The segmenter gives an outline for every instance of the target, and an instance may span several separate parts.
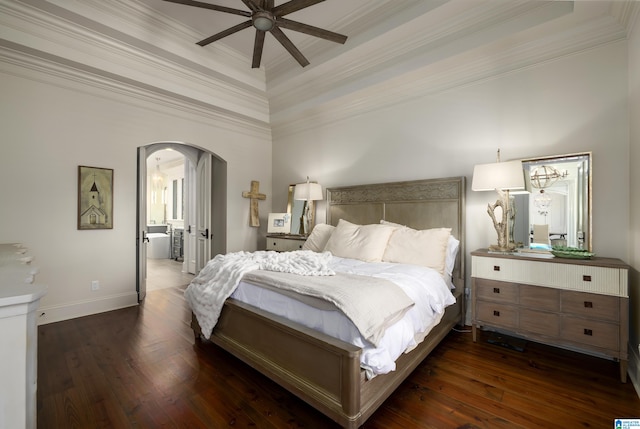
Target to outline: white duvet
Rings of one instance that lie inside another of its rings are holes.
[[[336,274],[327,266],[332,257],[330,253],[318,253],[309,251],[287,252],[280,253],[271,251],[245,252],[241,251],[225,254],[219,254],[209,261],[190,283],[184,293],[185,299],[196,316],[204,336],[210,337],[219,317],[226,299],[234,292],[244,275],[254,270],[269,270],[309,276],[330,276]]]
[[[410,351],[420,343],[433,327],[439,323],[447,306],[455,303],[454,297],[440,274],[433,269],[411,265],[388,263],[368,263],[357,260],[334,257],[328,261],[328,268],[333,271],[388,279],[400,287],[415,303],[402,319],[389,327],[376,347],[364,339],[351,321],[338,311],[334,310],[318,308],[270,290],[244,282],[240,284],[231,297],[284,317],[362,348],[361,365],[369,378],[395,370],[395,361],[402,353]]]

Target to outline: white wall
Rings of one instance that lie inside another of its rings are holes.
[[[495,240],[495,232],[486,211],[486,204],[497,199],[492,193],[480,193],[469,190],[474,164],[495,162],[496,149],[500,148],[503,160],[588,151],[593,151],[593,211],[594,249],[595,253],[627,259],[628,190],[629,177],[627,128],[626,43],[620,42],[559,59],[471,85],[414,99],[402,104],[345,119],[338,123],[274,140],[274,189],[283,191],[274,202],[276,208],[284,205],[286,184],[302,180],[306,174],[326,187],[342,185],[463,175],[468,178],[467,203],[467,251],[486,246]],[[319,206],[318,221],[322,220],[324,214]]]
[[[241,197],[242,191],[249,189],[251,180],[260,180],[260,190],[271,197],[271,146],[269,130],[188,109],[184,104],[151,102],[135,92],[130,93],[103,89],[101,84],[94,86],[0,62],[0,94],[0,128],[2,132],[2,154],[0,158],[0,189],[1,201],[0,242],[20,242],[29,247],[40,270],[36,280],[50,289],[41,302],[42,323],[136,304],[136,180],[137,172],[136,147],[160,141],[182,141],[213,152],[228,163],[228,217],[227,250],[256,250],[261,230],[248,226],[249,201]],[[112,230],[80,231],[76,227],[78,165],[94,166],[114,169],[114,226]],[[271,202],[269,198],[259,206],[264,226]],[[100,280],[100,290],[94,293],[90,290],[91,280]]]
[[[640,396],[640,271],[640,173],[638,167],[640,163],[640,15],[637,15],[631,36],[628,44],[629,66],[629,101],[630,145],[629,159],[630,175],[630,183],[627,197],[630,201],[629,243],[629,257],[628,262],[632,268],[630,291],[630,355],[630,375],[636,389]]]
[[[350,117],[329,126],[321,126],[296,134],[278,133],[273,142],[274,208],[286,207],[286,186],[301,180],[308,175],[326,187],[346,185],[455,176],[467,176],[466,237],[467,267],[471,267],[469,251],[488,246],[496,241],[495,231],[485,207],[496,200],[496,194],[470,191],[474,164],[495,162],[496,150],[500,148],[504,160],[593,151],[593,249],[597,254],[627,259],[629,210],[628,193],[629,182],[626,42],[617,42],[462,87],[409,100],[405,103]],[[324,222],[326,206],[318,204],[317,222]]]

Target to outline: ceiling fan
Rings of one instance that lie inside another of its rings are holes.
[[[164,0],[164,1],[197,7],[248,17],[252,18],[200,41],[196,43],[202,47],[227,36],[252,26],[256,29],[252,63],[252,68],[260,68],[265,35],[268,30],[298,62],[303,68],[310,63],[282,31],[281,28],[296,31],[327,40],[342,44],[347,40],[347,36],[309,25],[287,19],[283,16],[314,5],[325,0],[292,0],[274,7],[274,0],[241,0],[251,11],[237,9],[191,0]]]

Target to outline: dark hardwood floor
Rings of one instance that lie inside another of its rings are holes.
[[[143,305],[39,327],[38,376],[38,428],[247,428],[331,428],[337,425],[251,368],[209,343],[196,346],[188,325],[190,316],[179,288],[150,291]],[[487,343],[485,334],[474,344],[469,333],[452,332],[362,427],[371,429],[418,428],[611,428],[616,417],[640,417],[640,401],[631,384],[619,382],[617,363],[528,342],[523,353]]]

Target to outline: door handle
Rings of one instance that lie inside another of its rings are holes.
[[[201,235],[206,238],[210,237],[209,236],[208,227],[203,234],[202,232]]]

